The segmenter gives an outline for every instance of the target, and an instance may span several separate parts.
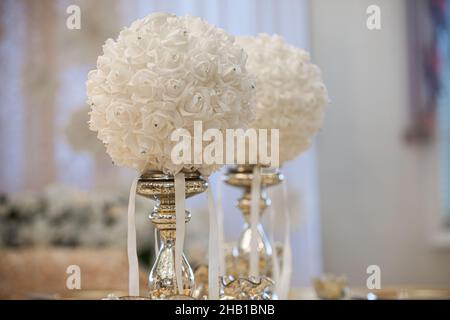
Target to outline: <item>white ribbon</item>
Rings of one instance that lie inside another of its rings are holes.
[[[224,233],[224,226],[223,207],[222,202],[223,190],[222,185],[223,187],[223,182],[222,178],[219,178],[218,183],[218,188],[217,192],[218,194],[217,201],[217,205],[216,212],[217,210],[218,234],[218,240],[219,262],[219,276],[225,276],[226,271],[225,266],[225,247],[224,242],[225,244]]]
[[[279,294],[279,298],[283,300],[287,299],[289,294],[291,277],[292,271],[292,252],[290,238],[290,216],[288,204],[287,193],[287,186],[285,181],[282,182],[283,198],[284,207],[283,214],[284,212],[285,232],[283,252],[283,261],[281,273],[279,281],[279,285],[277,291]]]
[[[185,234],[185,218],[186,214],[185,209],[185,177],[184,173],[180,172],[174,176],[175,190],[176,217],[176,232],[175,255],[175,273],[177,286],[178,290],[178,294],[182,295],[184,293],[183,289],[182,266],[182,262],[183,250]]]
[[[209,215],[209,244],[208,253],[209,257],[208,276],[208,294],[210,300],[219,300],[219,267],[220,263],[219,238],[219,231],[217,211],[215,210],[214,199],[211,185],[208,178],[208,188],[207,192]]]
[[[136,177],[133,181],[130,190],[128,208],[128,220],[127,243],[127,248],[129,268],[129,296],[139,296],[139,268],[137,252],[136,230],[135,211],[135,203],[136,193],[138,178]]]
[[[272,205],[267,209],[269,210],[270,226],[269,232],[270,232],[269,236],[270,242],[272,246],[272,264],[273,274],[272,276],[275,284],[279,283],[280,272],[279,268],[280,270],[278,255],[276,250],[275,241],[275,228],[276,224],[275,215],[275,211],[273,207],[273,205]],[[271,194],[271,199],[275,199],[274,198]]]
[[[253,172],[253,176],[251,190],[251,213],[250,220],[251,230],[250,253],[250,276],[259,277],[259,265],[258,242],[257,229],[259,217],[260,190],[261,186],[261,174],[259,166],[254,166]]]

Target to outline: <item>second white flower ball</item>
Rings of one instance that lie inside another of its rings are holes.
[[[257,76],[256,87],[256,120],[251,126],[257,129],[280,129],[279,154],[280,165],[289,160],[293,159],[309,147],[314,136],[322,126],[324,111],[329,99],[325,85],[322,81],[320,69],[310,61],[310,55],[305,51],[288,44],[281,36],[261,34],[257,37],[238,37],[237,41],[245,50],[248,55],[248,69]]]

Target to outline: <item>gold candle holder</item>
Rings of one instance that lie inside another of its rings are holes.
[[[238,241],[237,245],[232,248],[231,252],[226,253],[226,268],[227,274],[235,278],[248,277],[250,268],[250,257],[252,233],[250,224],[251,202],[251,190],[254,165],[238,165],[229,169],[225,177],[225,182],[230,185],[237,187],[242,188],[244,192],[242,197],[237,201],[237,206],[241,211],[245,220],[244,228]],[[272,277],[273,270],[272,267],[272,255],[274,254],[272,245],[268,239],[261,223],[258,221],[256,239],[257,237],[257,247],[259,259],[259,275],[263,277]],[[278,169],[274,169],[272,172],[261,172],[261,189],[259,203],[260,218],[267,207],[271,206],[271,201],[266,192],[267,188],[278,184],[282,182],[284,178]]]
[[[150,219],[159,232],[161,243],[160,249],[149,275],[149,294],[152,299],[169,299],[184,296],[187,298],[192,296],[194,287],[194,273],[183,252],[182,261],[182,274],[183,292],[178,292],[175,268],[176,219],[175,188],[174,176],[163,173],[159,171],[146,171],[139,179],[137,185],[137,194],[154,200],[156,204],[150,215]],[[207,181],[201,177],[198,171],[193,172],[185,172],[185,193],[187,198],[203,192],[207,189],[208,185]],[[189,222],[191,215],[186,210],[185,223]]]

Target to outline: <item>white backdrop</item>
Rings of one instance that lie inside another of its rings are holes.
[[[448,285],[450,281],[450,251],[433,248],[430,224],[440,213],[438,155],[438,143],[432,143],[425,146],[407,145],[404,135],[409,123],[410,102],[408,58],[407,0],[340,0],[314,0],[312,6],[312,21],[313,49],[318,63],[321,67],[333,102],[328,114],[318,148],[320,175],[320,198],[323,233],[324,267],[325,271],[337,274],[347,274],[351,285],[364,286],[367,278],[366,268],[373,264],[380,266],[382,286],[405,284],[414,285]],[[366,27],[366,8],[373,4],[379,5],[382,11],[382,30],[371,32]]]

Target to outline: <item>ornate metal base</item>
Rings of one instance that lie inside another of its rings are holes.
[[[220,300],[272,300],[277,299],[273,292],[274,288],[274,282],[269,278],[264,276],[256,278],[254,277],[244,278],[240,278],[236,279],[223,277],[220,284]]]
[[[274,292],[274,283],[270,278],[263,276],[264,277],[235,278],[231,276],[228,276],[220,278],[220,300],[269,300],[278,299]],[[200,300],[205,300],[208,296],[208,266],[202,265],[196,269],[195,274],[196,287],[193,296],[193,298]]]
[[[176,232],[175,187],[174,177],[158,171],[148,171],[141,175],[137,185],[137,194],[150,198],[156,201],[156,205],[150,215],[150,219],[158,230],[161,240],[161,244],[159,253],[151,270],[149,277],[149,294],[151,298],[158,299],[169,299],[182,296],[191,297],[193,293],[194,283],[194,278],[193,271],[183,253],[182,273],[183,291],[178,293],[175,270],[175,254]],[[190,197],[205,191],[208,185],[206,180],[202,178],[198,172],[185,172],[185,188],[186,198]],[[189,223],[190,217],[190,213],[186,211],[185,221]]]

